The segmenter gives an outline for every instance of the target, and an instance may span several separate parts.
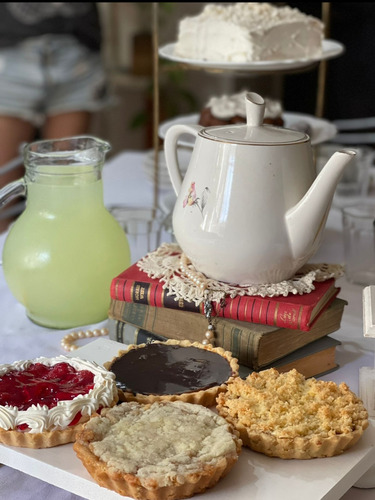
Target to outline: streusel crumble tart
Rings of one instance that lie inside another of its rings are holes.
[[[113,408],[104,410],[101,415],[92,417],[78,434],[73,447],[79,459],[97,483],[122,495],[144,500],[154,500],[186,498],[213,486],[227,473],[237,461],[242,444],[238,434],[226,420],[203,406],[176,401],[174,402],[156,402],[150,405],[143,405],[136,402],[122,403]]]
[[[215,348],[210,345],[204,345],[196,342],[192,343],[186,340],[180,341],[171,339],[165,342],[154,342],[150,344],[130,345],[127,350],[122,351],[110,362],[105,364],[106,368],[115,374],[119,392],[120,400],[148,403],[166,400],[170,401],[179,400],[209,407],[214,405],[219,392],[225,390],[227,384],[238,375],[238,363],[231,353],[221,348]]]
[[[270,369],[250,374],[245,380],[238,378],[229,385],[226,392],[219,395],[217,399],[217,411],[224,417],[239,431],[243,444],[258,452],[271,456],[286,459],[306,459],[338,455],[355,444],[368,426],[368,414],[362,402],[348,387],[345,383],[338,384],[311,378],[307,379],[295,370],[280,374],[276,369]]]
[[[100,411],[104,407],[110,407],[116,404],[118,400],[118,392],[116,387],[114,375],[95,363],[65,356],[52,358],[41,357],[34,360],[17,361],[11,364],[0,365],[0,442],[8,445],[33,448],[44,448],[56,446],[74,441],[76,432],[81,428],[83,422],[87,421],[93,413]]]

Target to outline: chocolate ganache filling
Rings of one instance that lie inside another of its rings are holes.
[[[176,345],[168,345],[160,343],[152,343],[140,348],[132,349],[113,362],[110,369],[116,376],[117,385],[121,389],[137,394],[170,395],[196,391],[216,386],[226,382],[232,374],[229,362],[222,356],[215,352],[191,346],[187,347]]]

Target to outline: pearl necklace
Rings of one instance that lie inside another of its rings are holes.
[[[202,340],[202,344],[206,345],[208,344],[215,345],[215,332],[213,322],[212,312],[213,308],[212,304],[212,300],[210,300],[210,291],[207,289],[208,285],[208,281],[204,274],[193,269],[191,261],[187,257],[183,252],[180,258],[180,269],[181,273],[189,279],[202,290],[204,291],[204,313],[207,319],[208,323],[207,329],[204,335],[204,339]],[[224,301],[222,301],[220,306],[223,306]]]
[[[109,334],[108,328],[101,328],[103,329],[98,329],[83,331],[75,331],[68,334],[63,337],[61,341],[61,346],[64,350],[69,351],[73,351],[79,348],[74,342],[79,339],[97,337],[101,336],[105,336]]]
[[[182,253],[180,259],[180,269],[183,274],[198,286],[201,290],[206,290],[207,286],[208,286],[207,279],[203,274],[191,268],[192,264],[184,253]]]
[[[206,277],[201,273],[191,268],[192,264],[188,259],[185,254],[181,253],[180,266],[181,273],[189,279],[202,290],[204,291],[204,313],[208,323],[207,329],[202,340],[202,344],[206,345],[210,344],[214,346],[215,338],[215,333],[212,314],[213,306],[209,296],[210,294],[208,289],[207,291],[208,282]],[[75,341],[79,339],[106,336],[109,334],[107,327],[102,329],[98,329],[83,331],[74,331],[64,336],[61,341],[61,347],[67,351],[74,351],[80,347],[76,345]]]

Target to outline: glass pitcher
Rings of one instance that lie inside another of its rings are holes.
[[[110,299],[110,283],[115,276],[130,265],[130,252],[126,235],[116,220],[105,208],[103,199],[102,170],[106,154],[110,148],[109,144],[94,137],[81,136],[56,140],[42,140],[27,145],[24,150],[25,176],[0,190],[0,207],[18,195],[26,195],[26,208],[9,230],[3,249],[3,263],[4,275],[9,288],[18,301],[25,306],[27,315],[34,322],[47,327],[62,329],[97,323],[107,318]]]

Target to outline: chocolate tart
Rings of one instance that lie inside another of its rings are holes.
[[[238,376],[238,363],[231,353],[221,348],[215,348],[209,345],[171,339],[165,342],[156,341],[149,344],[131,345],[126,350],[122,351],[111,361],[105,364],[106,368],[115,374],[120,400],[125,401],[137,401],[143,403],[152,403],[156,401],[173,401],[178,400],[208,406],[214,405],[218,394],[225,389],[227,384]]]
[[[0,442],[7,445],[32,448],[43,448],[52,447],[74,441],[76,433],[93,413],[100,411],[104,407],[114,406],[118,401],[118,393],[113,374],[95,363],[75,358],[60,356],[55,358],[38,358],[34,360],[17,361],[12,364],[0,365]]]
[[[226,475],[237,461],[240,453],[242,444],[238,434],[227,421],[209,409],[202,406],[179,401],[171,402],[165,401],[144,405],[136,402],[122,403],[113,408],[103,410],[100,416],[93,416],[78,434],[73,449],[89,473],[98,484],[122,495],[144,500],[172,500],[189,497],[215,485],[222,477]]]
[[[282,374],[272,368],[257,373],[253,372],[245,380],[238,378],[228,385],[227,391],[220,394],[217,399],[217,411],[239,431],[243,444],[253,450],[269,456],[285,459],[305,459],[329,457],[339,455],[356,444],[368,426],[368,413],[362,402],[349,388],[344,382],[339,385],[331,381],[317,380],[313,378],[307,379],[295,369]]]

